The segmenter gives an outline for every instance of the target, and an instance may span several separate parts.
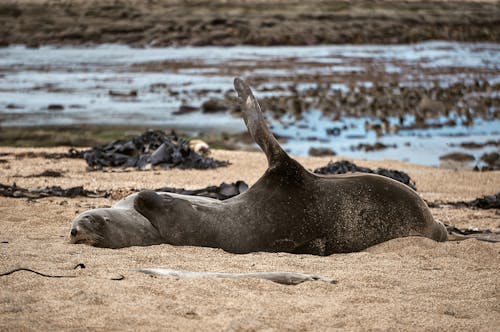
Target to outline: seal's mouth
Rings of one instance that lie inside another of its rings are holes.
[[[89,239],[70,239],[70,242],[73,244],[81,244],[94,245],[95,243],[95,242]]]
[[[77,227],[78,228],[72,228],[70,232],[70,243],[75,244],[81,244],[92,245],[90,246],[96,245],[97,241],[95,238],[87,236],[85,231],[83,231]]]

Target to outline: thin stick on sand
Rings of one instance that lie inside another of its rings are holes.
[[[177,270],[157,268],[148,268],[146,269],[140,269],[136,271],[150,275],[157,276],[163,276],[175,278],[191,279],[198,278],[229,278],[233,279],[254,278],[266,279],[280,284],[289,285],[296,285],[308,281],[320,281],[334,284],[338,282],[336,280],[315,275],[292,272],[265,272],[243,273],[208,272],[198,272]]]

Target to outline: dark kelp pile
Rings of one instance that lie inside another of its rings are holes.
[[[49,197],[63,197],[74,198],[78,196],[92,197],[93,198],[107,197],[111,196],[111,192],[107,192],[101,191],[97,193],[85,189],[81,186],[77,186],[66,189],[64,189],[59,186],[52,186],[34,190],[18,187],[15,183],[11,186],[2,184],[0,182],[0,196],[16,198],[24,198],[35,199]],[[188,190],[183,188],[165,187],[155,189],[155,191],[162,192],[168,192],[186,195],[200,196],[223,200],[236,196],[247,190],[249,186],[243,181],[237,181],[233,183],[223,183],[218,186],[209,186],[199,189]],[[141,190],[134,190],[138,192]]]
[[[408,174],[400,171],[387,169],[383,168],[378,168],[375,170],[365,167],[360,167],[351,162],[344,160],[336,162],[329,162],[327,166],[315,169],[313,173],[320,174],[340,174],[357,172],[366,173],[376,174],[391,178],[404,184],[415,190],[416,190],[415,182],[412,180]]]
[[[63,172],[55,170],[46,170],[40,173],[26,176],[29,178],[42,177],[63,177]]]
[[[166,187],[155,189],[155,191],[162,192],[168,192],[186,195],[190,195],[208,197],[220,200],[224,200],[238,195],[245,191],[250,187],[243,181],[237,181],[237,182],[228,184],[224,182],[219,186],[210,186],[200,189],[188,190],[181,188]]]
[[[188,142],[180,138],[174,133],[168,135],[161,131],[148,130],[141,135],[127,140],[116,140],[104,145],[96,147],[84,152],[84,158],[89,166],[94,169],[99,169],[103,167],[131,167],[141,169],[146,169],[155,166],[164,168],[199,169],[209,169],[223,166],[227,166],[230,162],[216,160],[212,158],[204,157],[194,151],[189,147]]]
[[[67,153],[57,153],[35,152],[31,152],[33,151],[28,152],[16,153],[15,156],[16,159],[29,158],[37,158],[54,159],[71,158],[78,159],[83,158],[84,153],[85,151],[74,149],[76,148],[70,148]]]
[[[483,209],[500,209],[500,192],[499,192],[494,195],[489,195],[481,197],[469,202],[465,202],[466,207],[473,207]]]
[[[499,192],[493,195],[487,195],[480,198],[477,198],[471,201],[467,202],[462,201],[458,202],[449,202],[445,204],[452,205],[458,207],[470,207],[482,209],[500,209],[500,192]]]
[[[84,189],[82,186],[77,186],[66,189],[64,189],[59,186],[52,186],[39,189],[32,190],[20,187],[18,187],[15,183],[12,185],[5,185],[0,183],[0,196],[18,198],[24,198],[35,199],[49,197],[66,197],[73,198],[79,196],[90,197],[94,198],[101,197],[107,197],[110,195],[107,193],[98,193]]]

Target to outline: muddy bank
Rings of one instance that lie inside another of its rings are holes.
[[[444,1],[358,1],[354,2],[321,0],[285,2],[279,0],[265,1],[199,1],[192,3],[170,0],[144,2],[135,0],[113,1],[71,1],[67,2],[24,0],[0,4],[0,16],[3,23],[0,27],[0,43],[4,45],[21,43],[33,46],[44,44],[121,43],[139,46],[196,45],[308,45],[350,43],[354,44],[369,43],[409,43],[427,40],[484,41],[500,42],[500,9],[495,2]]]

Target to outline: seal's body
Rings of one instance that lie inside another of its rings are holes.
[[[115,228],[126,227],[136,222],[141,225],[121,233],[121,238],[129,234],[134,240],[128,245],[147,245],[161,242],[176,245],[188,245],[217,247],[233,253],[244,253],[256,251],[278,251],[327,255],[334,253],[358,251],[393,238],[408,236],[423,236],[439,241],[446,241],[447,235],[445,227],[434,220],[426,204],[413,190],[398,182],[385,177],[369,174],[355,175],[319,176],[305,169],[282,149],[267,127],[259,106],[250,89],[242,80],[236,78],[235,87],[243,103],[244,119],[251,135],[267,155],[269,166],[264,175],[246,192],[225,201],[189,196],[145,191],[132,195],[110,209],[100,209],[88,211],[74,220],[72,229],[84,223],[83,219],[108,214],[108,223],[113,222]],[[128,217],[113,218],[113,209],[133,210]],[[93,245],[114,247],[108,243],[126,243],[127,241],[106,240],[106,236],[100,234],[102,241]],[[146,230],[140,234],[148,234],[142,241],[138,241],[137,228]]]

